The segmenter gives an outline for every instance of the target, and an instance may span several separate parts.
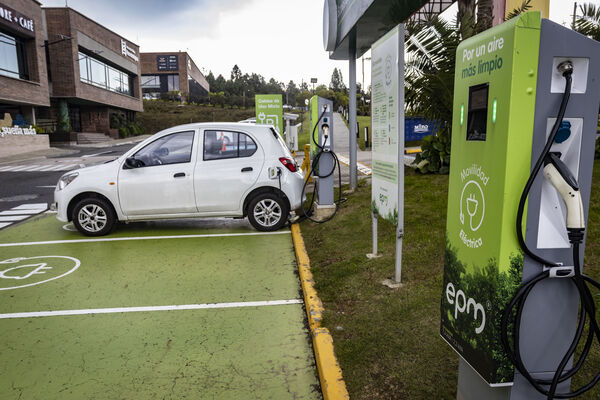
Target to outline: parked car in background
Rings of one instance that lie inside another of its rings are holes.
[[[142,142],[120,157],[110,162],[66,173],[60,178],[54,193],[57,218],[64,222],[71,221],[83,235],[98,236],[108,234],[118,221],[132,221],[200,217],[247,217],[254,228],[261,231],[273,231],[281,228],[288,219],[290,211],[301,207],[304,177],[279,134],[271,126],[242,123],[197,123],[173,127],[160,132]]]

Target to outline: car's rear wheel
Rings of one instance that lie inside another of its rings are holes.
[[[250,201],[247,212],[248,218],[253,227],[260,231],[274,231],[280,229],[286,223],[289,212],[287,204],[277,193],[264,193],[257,196]]]
[[[79,232],[87,236],[102,236],[108,234],[114,227],[116,221],[116,217],[112,208],[105,200],[98,198],[86,198],[77,203],[73,210],[72,219],[73,223]]]

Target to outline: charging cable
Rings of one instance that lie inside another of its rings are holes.
[[[313,129],[311,136],[312,141],[319,150],[312,161],[310,171],[304,182],[301,198],[304,198],[311,175],[318,178],[313,180],[313,190],[311,198],[307,208],[305,204],[302,205],[303,218],[316,223],[323,223],[329,221],[334,218],[337,213],[340,204],[346,200],[341,197],[342,192],[340,163],[338,157],[331,149],[326,147],[329,139],[328,133],[329,129],[328,125],[323,125],[323,145],[319,145],[318,141],[315,138],[315,132],[327,109],[325,106]],[[335,206],[334,212],[325,219],[318,220],[312,217],[312,211],[315,201],[315,197],[318,190],[319,180],[327,178],[335,173],[336,169],[338,173],[338,199],[334,202]],[[333,168],[325,173],[319,170],[319,160],[326,154],[333,158]]]
[[[563,120],[571,91],[573,66],[569,60],[558,65],[558,70],[566,80],[565,89],[560,106],[558,115],[545,146],[536,162],[526,183],[519,202],[516,224],[518,241],[525,254],[542,265],[545,269],[523,284],[504,310],[501,325],[501,342],[509,358],[516,368],[531,385],[548,399],[566,399],[576,397],[589,390],[600,380],[600,373],[587,383],[578,389],[570,392],[557,392],[558,385],[574,376],[582,367],[590,351],[595,337],[600,344],[600,331],[596,318],[596,307],[588,283],[600,290],[600,284],[581,272],[581,263],[579,247],[583,240],[585,229],[585,221],[582,202],[577,181],[568,168],[560,159],[560,154],[549,152]],[[520,323],[527,298],[535,286],[547,278],[561,278],[570,279],[577,289],[580,296],[580,304],[576,332],[571,344],[558,365],[552,379],[544,379],[534,378],[523,363],[520,346]],[[549,261],[536,254],[527,247],[523,235],[522,223],[525,205],[534,180],[544,165],[544,175],[560,194],[567,207],[567,230],[573,253],[573,268],[564,266],[560,263]],[[565,371],[584,335],[587,325],[587,335],[579,357],[570,370]],[[512,323],[512,341],[509,338],[509,324]]]

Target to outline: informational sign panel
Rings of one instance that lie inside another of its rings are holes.
[[[256,123],[259,124],[266,124],[275,126],[278,132],[282,135],[283,121],[282,122],[283,114],[282,94],[272,94],[270,95],[255,95]]]
[[[178,70],[178,55],[157,55],[157,71],[173,71]]]
[[[372,208],[378,215],[394,224],[398,224],[399,211],[399,168],[404,166],[399,164],[399,155],[403,155],[404,140],[403,135],[399,135],[399,127],[403,127],[404,121],[401,121],[403,106],[399,69],[398,60],[402,53],[398,52],[402,45],[399,27],[395,27],[372,46],[372,70],[371,74],[372,90],[372,114],[371,118],[372,136]]]

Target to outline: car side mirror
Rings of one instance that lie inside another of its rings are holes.
[[[139,160],[134,157],[127,157],[125,161],[125,169],[132,169],[140,167],[144,165],[144,163],[140,160]]]

